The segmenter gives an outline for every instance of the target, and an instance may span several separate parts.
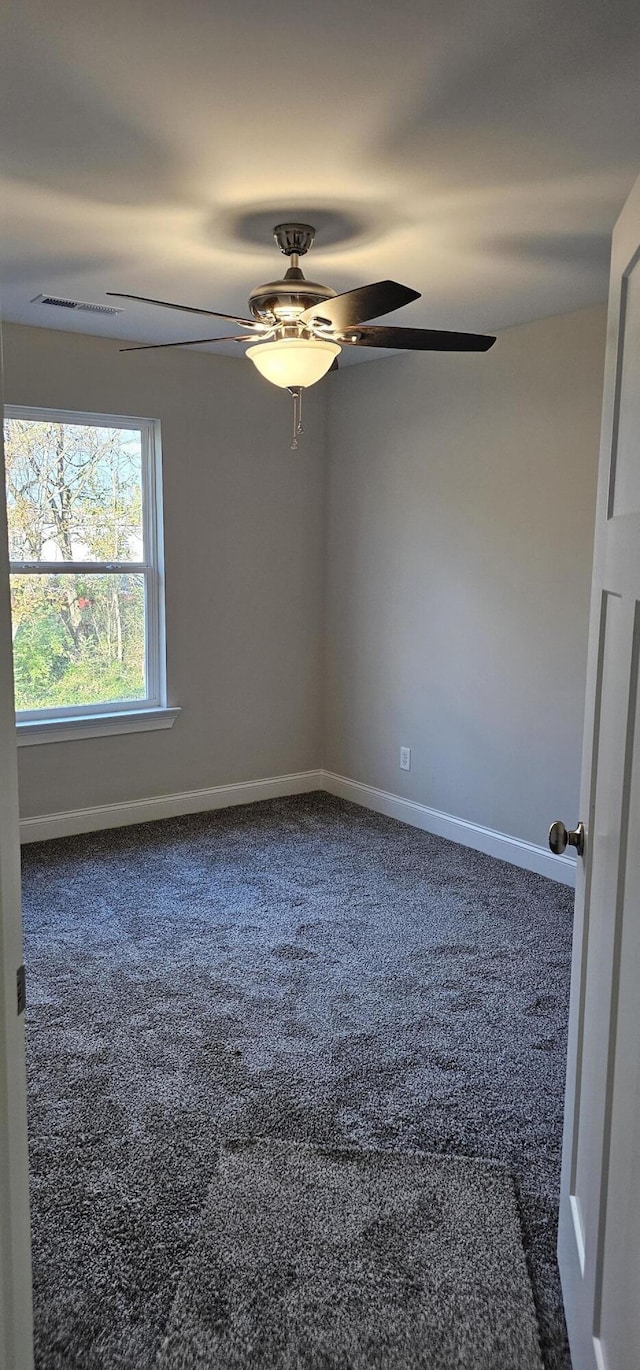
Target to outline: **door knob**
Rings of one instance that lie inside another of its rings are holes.
[[[584,824],[580,821],[575,830],[567,830],[563,822],[556,820],[549,829],[549,847],[554,854],[561,855],[568,845],[574,847],[578,856],[583,856],[585,831]]]

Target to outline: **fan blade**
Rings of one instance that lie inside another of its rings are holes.
[[[352,338],[347,335],[335,339],[342,345],[412,350],[486,352],[497,339],[493,336],[468,333],[381,326],[366,325],[357,327]]]
[[[189,306],[119,292],[107,291],[108,296],[142,302],[189,313],[219,318],[258,330],[263,327],[257,320],[250,320],[237,316]]]
[[[396,282],[387,280],[357,288],[316,304],[302,314],[301,321],[305,323],[327,320],[334,329],[340,330],[354,326],[363,321],[391,312],[420,297],[420,293]]]
[[[253,334],[248,336],[231,336],[192,340],[179,341],[161,344],[147,345],[138,345],[119,349],[120,353],[142,350],[154,350],[173,347],[201,345],[205,343],[234,341],[235,342],[254,342],[255,338]]]

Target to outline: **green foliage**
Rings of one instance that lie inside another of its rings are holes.
[[[69,659],[64,649],[64,636],[62,624],[58,616],[54,612],[35,618],[25,616],[14,638],[14,665],[16,708],[21,709],[46,707],[53,682],[59,680]]]

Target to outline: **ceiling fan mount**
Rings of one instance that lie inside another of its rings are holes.
[[[312,225],[298,222],[283,222],[275,226],[273,232],[274,239],[282,252],[288,256],[302,256],[310,249],[314,242],[316,231]]]
[[[287,222],[275,226],[273,236],[284,255],[288,257],[291,263],[283,278],[256,287],[249,296],[249,309],[255,319],[270,326],[281,325],[287,329],[296,324],[302,314],[317,304],[335,296],[336,292],[331,287],[306,279],[299,265],[299,258],[307,253],[314,241],[316,231],[311,225],[293,222]]]

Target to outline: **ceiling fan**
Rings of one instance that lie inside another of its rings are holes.
[[[388,279],[337,294],[331,287],[305,279],[298,260],[312,247],[316,229],[305,223],[285,222],[274,227],[274,240],[291,262],[283,278],[254,288],[248,300],[250,318],[113,291],[105,292],[110,296],[138,301],[193,314],[217,318],[239,326],[241,331],[227,336],[123,348],[125,352],[225,341],[254,344],[245,353],[265,378],[280,387],[289,389],[294,394],[294,436],[301,428],[299,409],[302,389],[318,382],[330,369],[337,369],[337,359],[343,346],[435,351],[487,351],[495,341],[494,336],[371,324],[366,321],[387,314],[420,297],[419,292]]]

